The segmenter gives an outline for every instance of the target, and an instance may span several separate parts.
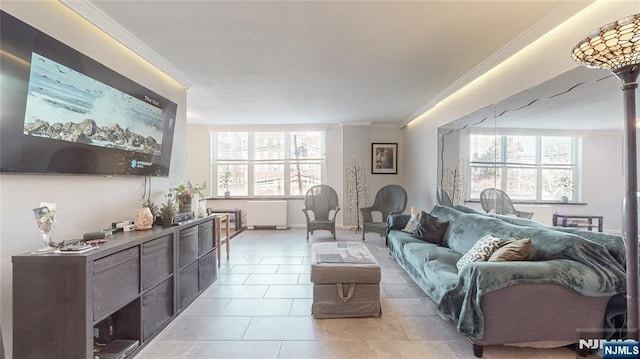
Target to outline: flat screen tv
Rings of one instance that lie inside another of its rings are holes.
[[[115,176],[168,176],[169,172],[177,104],[127,78],[27,24],[0,10],[0,173],[73,174]]]

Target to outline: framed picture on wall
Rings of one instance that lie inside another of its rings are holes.
[[[397,174],[398,148],[398,143],[372,143],[371,166],[372,170],[372,174]]]

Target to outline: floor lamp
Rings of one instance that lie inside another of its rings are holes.
[[[576,45],[572,52],[573,59],[580,64],[587,67],[611,70],[621,81],[624,101],[624,134],[626,145],[626,169],[625,222],[627,298],[627,322],[628,338],[638,340],[638,325],[639,319],[638,296],[638,228],[637,177],[636,118],[635,91],[638,86],[637,80],[640,72],[640,14],[635,14],[603,26]]]

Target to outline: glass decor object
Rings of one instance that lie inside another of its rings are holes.
[[[47,253],[55,250],[60,246],[52,240],[51,233],[56,222],[55,219],[55,209],[50,209],[45,206],[37,208],[33,210],[36,217],[36,225],[42,236],[45,244],[45,247],[31,251],[34,254]]]
[[[627,302],[627,324],[628,338],[639,340],[638,326],[639,320],[638,287],[638,226],[637,177],[636,120],[636,105],[635,92],[638,85],[637,80],[640,73],[640,14],[635,14],[605,25],[594,31],[574,47],[571,54],[574,60],[581,65],[592,68],[608,69],[621,80],[624,102],[624,132],[626,159],[625,198],[625,211],[623,215],[626,250]]]

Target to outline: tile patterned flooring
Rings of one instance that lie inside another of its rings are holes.
[[[429,358],[437,359],[474,358],[471,345],[456,329],[450,321],[439,316],[435,305],[393,260],[384,244],[384,240],[376,234],[367,234],[366,244],[377,259],[382,271],[381,292],[382,316],[378,318],[315,319],[311,316],[312,284],[309,280],[309,245],[306,241],[304,229],[295,228],[288,230],[247,230],[232,239],[230,260],[223,258],[216,282],[204,292],[183,312],[137,355],[135,359],[228,358]],[[488,346],[483,353],[485,358],[577,359],[574,351],[563,348],[543,349],[502,346]],[[361,234],[338,229],[337,241],[360,241]],[[327,231],[316,231],[310,238],[310,243],[333,240]]]

